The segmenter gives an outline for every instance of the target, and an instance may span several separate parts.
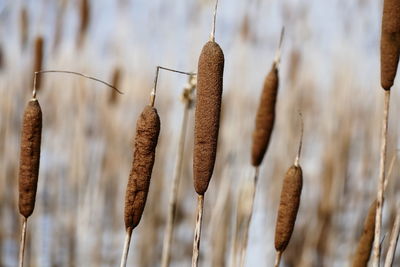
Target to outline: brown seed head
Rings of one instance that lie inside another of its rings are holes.
[[[382,21],[381,40],[381,85],[385,90],[389,90],[393,85],[397,71],[400,53],[400,0],[384,0],[384,4]]]
[[[150,106],[146,106],[138,119],[136,127],[136,136],[134,142],[135,146],[132,166],[126,192],[125,201],[125,217],[124,215],[126,229],[130,228],[132,230],[139,224],[145,205],[150,184],[151,176],[155,158],[155,152],[158,140],[160,129],[160,120],[156,109]]]
[[[352,267],[367,267],[373,245],[374,237],[375,225],[375,221],[377,201],[375,200],[371,205],[367,217],[365,218],[363,232],[360,239],[358,244],[356,253],[354,257]]]
[[[273,130],[275,118],[275,110],[279,83],[278,70],[275,63],[274,63],[270,72],[266,77],[256,117],[255,125],[255,129],[253,133],[252,154],[252,166],[259,166],[263,159],[266,151],[268,147],[271,135]]]
[[[224,57],[223,51],[216,42],[210,41],[205,44],[199,57],[197,79],[197,92],[195,116],[194,152],[193,157],[194,185],[196,191],[199,195],[203,195],[207,189],[213,172],[216,155],[218,137],[222,95],[223,85]]]
[[[296,166],[292,165],[288,170],[284,179],[282,188],[277,220],[275,234],[275,245],[276,251],[283,252],[286,248],[290,240],[294,227],[300,203],[303,180],[302,170],[300,166]]]
[[[39,169],[40,157],[41,134],[42,126],[42,114],[40,106],[37,100],[33,98],[28,104],[25,110],[24,114],[21,139],[20,164],[19,175],[19,208],[20,214],[27,218],[31,215],[34,209],[37,187]]]

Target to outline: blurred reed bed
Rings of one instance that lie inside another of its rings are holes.
[[[371,200],[376,191],[379,162],[379,140],[382,103],[376,101],[379,94],[379,41],[381,6],[374,1],[318,3],[309,4],[288,0],[282,2],[260,1],[243,2],[236,0],[231,2],[221,1],[219,8],[218,41],[224,49],[226,60],[217,159],[205,206],[200,266],[230,266],[239,213],[238,201],[244,177],[249,177],[249,152],[260,88],[269,63],[259,59],[273,58],[281,25],[286,25],[285,52],[281,60],[279,98],[273,136],[265,160],[269,167],[261,169],[248,243],[246,266],[255,266],[259,263],[272,264],[274,257],[274,228],[282,179],[296,152],[298,141],[298,109],[302,110],[304,121],[304,145],[301,162],[304,176],[302,196],[294,232],[281,260],[281,266],[348,266],[353,259]],[[215,1],[178,1],[170,8],[159,2],[143,3],[138,6],[126,1],[89,1],[89,19],[81,46],[77,45],[80,28],[80,1],[17,3],[2,9],[0,33],[2,37],[3,65],[0,76],[0,266],[16,266],[20,233],[18,209],[18,171],[20,136],[24,106],[30,98],[35,37],[44,36],[43,57],[46,68],[81,71],[112,82],[116,68],[120,69],[119,88],[125,93],[113,104],[109,103],[110,91],[102,86],[83,79],[56,74],[42,77],[40,99],[43,115],[41,163],[35,210],[30,218],[25,259],[25,266],[115,266],[119,264],[124,236],[123,207],[127,175],[131,166],[132,129],[144,103],[148,103],[148,88],[152,86],[154,65],[166,65],[191,70],[196,68],[198,54],[209,31],[210,11]],[[152,180],[143,216],[134,236],[128,263],[140,266],[159,266],[172,176],[178,144],[178,129],[182,112],[179,96],[187,77],[162,75],[157,105],[163,126],[158,145]],[[185,145],[182,176],[178,197],[174,239],[170,266],[189,266],[192,252],[195,198],[192,173],[193,138],[189,133]],[[396,213],[399,163],[396,159],[386,193],[383,226],[385,232],[391,231]],[[388,139],[388,159],[397,153],[399,130],[397,123],[399,111],[398,104],[391,105],[390,127]],[[322,4],[327,13],[325,23],[318,20]],[[391,102],[399,103],[398,90],[393,90]],[[382,255],[386,254],[390,237],[384,239]],[[189,116],[188,133],[194,130],[193,116]],[[399,252],[394,256],[394,266],[399,264]],[[60,16],[45,16],[43,11]],[[326,24],[333,17],[336,24]],[[146,30],[138,25],[149,25]]]

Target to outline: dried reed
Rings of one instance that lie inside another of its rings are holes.
[[[400,213],[397,213],[395,219],[390,237],[390,242],[385,261],[385,263],[384,267],[390,267],[393,265],[394,257],[396,249],[399,236],[400,226]]]
[[[382,214],[384,199],[385,170],[386,161],[387,139],[388,128],[389,114],[390,90],[385,90],[384,111],[382,123],[381,145],[380,152],[380,162],[379,177],[377,197],[377,206],[375,228],[374,243],[373,263],[372,261],[374,267],[379,267],[380,257],[380,239],[382,219]]]
[[[33,69],[33,73],[41,71],[43,66],[44,45],[44,40],[42,36],[38,36],[35,40],[34,49]],[[41,86],[41,77],[39,76],[37,77],[36,78],[36,86],[35,88],[36,90],[40,90]],[[33,77],[33,81],[35,78],[36,77]]]
[[[114,87],[119,88],[121,77],[121,69],[118,67],[116,67],[113,72],[112,79],[112,83]],[[111,90],[108,101],[111,105],[116,104],[117,100],[117,93],[114,89],[112,92]]]
[[[194,90],[196,85],[195,76],[191,75],[190,74],[189,79],[187,86],[184,89],[182,95],[182,100],[184,105],[183,116],[180,132],[179,138],[178,151],[172,184],[171,193],[168,210],[167,217],[167,223],[164,236],[162,256],[161,266],[165,267],[169,266],[170,262],[170,253],[172,240],[175,221],[177,204],[178,190],[181,175],[182,175],[183,162],[185,143],[187,128],[188,118],[189,112],[192,106],[193,99],[192,94]]]
[[[80,5],[80,23],[79,30],[78,35],[79,33],[78,40],[78,46],[81,46],[85,37],[89,26],[90,20],[90,7],[89,0],[81,0]]]
[[[381,85],[385,92],[384,111],[381,140],[380,163],[379,180],[378,184],[377,203],[374,243],[373,266],[375,267],[379,267],[380,261],[380,239],[382,219],[382,213],[384,202],[384,196],[385,170],[387,138],[390,96],[390,90],[393,85],[397,71],[400,52],[400,1],[396,0],[384,0],[383,14],[382,19],[381,42]]]
[[[26,48],[28,40],[28,19],[28,15],[27,10],[25,6],[23,6],[20,11],[19,19],[20,21],[20,36],[21,46],[23,49]]]

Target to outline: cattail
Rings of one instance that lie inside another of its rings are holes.
[[[28,104],[25,111],[23,121],[21,141],[20,163],[19,178],[19,208],[20,214],[27,218],[31,215],[34,209],[37,188],[39,168],[40,158],[41,133],[42,129],[42,114],[38,99],[31,99]]]
[[[35,41],[34,50],[35,48],[33,67],[33,72],[37,72],[41,70],[42,69],[44,49],[44,40],[42,36],[38,36]],[[40,75],[36,77],[36,90],[38,90],[40,89],[41,81],[41,77]]]
[[[194,184],[196,192],[200,195],[204,195],[207,189],[213,172],[216,155],[219,127],[221,104],[223,85],[224,57],[223,51],[217,43],[213,41],[209,41],[204,46],[199,57],[197,83],[197,101],[195,115],[194,153],[193,158]]]
[[[288,170],[283,181],[282,189],[281,193],[275,232],[275,246],[276,252],[275,267],[279,266],[282,253],[284,252],[289,242],[294,229],[298,211],[300,204],[303,181],[302,169],[299,162],[302,147],[303,131],[303,122],[301,113],[300,112],[301,124],[301,135],[297,155],[294,164]]]
[[[283,252],[286,248],[290,240],[294,227],[299,207],[303,181],[302,168],[299,166],[292,165],[288,170],[284,179],[283,184],[278,212],[275,235],[275,249],[279,252]]]
[[[155,158],[155,152],[158,140],[160,129],[160,120],[156,109],[150,106],[146,106],[137,121],[134,153],[132,166],[126,192],[125,203],[125,227],[131,231],[139,224],[145,206],[147,195],[149,190],[151,175]]]
[[[368,214],[364,222],[363,232],[359,241],[352,265],[354,267],[367,267],[368,263],[371,253],[373,245],[374,237],[375,223],[376,211],[377,201],[375,200],[370,206]]]
[[[400,0],[385,0],[384,2],[382,22],[381,39],[381,85],[385,90],[389,90],[393,85],[395,78],[397,70],[399,60],[400,50]]]
[[[265,80],[263,90],[260,101],[256,117],[255,125],[255,129],[253,133],[252,156],[252,165],[256,167],[260,165],[264,157],[266,151],[268,147],[274,124],[275,118],[275,113],[279,82],[278,71],[276,63],[274,62],[270,71]]]

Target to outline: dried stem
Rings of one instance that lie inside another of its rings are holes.
[[[50,73],[63,73],[76,75],[90,79],[101,83],[117,91],[118,93],[123,94],[122,92],[112,85],[97,78],[81,73],[72,71],[58,70],[41,70],[43,71],[38,71],[34,72],[33,91],[33,98],[36,98],[37,86],[37,77],[39,74]]]
[[[27,222],[27,218],[23,217],[22,229],[21,236],[20,244],[19,261],[19,267],[23,267],[24,259],[25,246],[26,236]]]
[[[218,4],[218,0],[216,0],[214,11],[213,17],[212,30],[210,36],[210,41],[215,42],[215,36],[216,20],[217,10]]]
[[[385,263],[384,267],[391,267],[393,263],[395,251],[396,251],[397,244],[399,236],[400,224],[400,213],[397,213],[395,220],[390,237],[390,242],[388,250],[386,257]]]
[[[294,165],[297,167],[299,166],[299,161],[301,153],[302,145],[303,141],[304,125],[302,114],[300,111],[299,113],[301,124],[301,132],[300,139],[299,143],[298,152],[295,159]]]
[[[190,76],[188,86],[184,89],[183,96],[184,106],[183,117],[180,132],[178,148],[178,154],[176,159],[176,163],[172,183],[172,187],[167,217],[167,223],[165,232],[164,236],[162,257],[162,261],[161,266],[165,267],[169,266],[170,260],[170,253],[173,233],[176,214],[178,191],[179,184],[182,173],[183,161],[184,156],[185,140],[187,130],[188,116],[192,101],[191,97],[191,93],[194,89],[194,83],[192,83],[192,76]]]
[[[380,161],[379,181],[378,185],[377,202],[376,220],[375,227],[374,243],[373,254],[373,267],[379,267],[380,263],[380,240],[382,220],[382,211],[384,202],[383,195],[385,180],[385,165],[386,161],[387,139],[388,128],[389,110],[390,94],[390,90],[386,90],[385,93],[384,110],[383,119],[381,140]]]
[[[248,240],[249,230],[251,222],[253,212],[256,189],[259,175],[259,167],[255,167],[254,181],[253,184],[252,196],[250,206],[250,212],[248,218],[246,218],[244,223],[243,242],[241,247],[240,258],[240,264],[239,266],[243,267],[245,263],[246,254],[247,250],[247,246]]]
[[[278,48],[276,52],[274,62],[276,66],[277,69],[279,69],[280,62],[281,58],[281,51],[284,35],[285,31],[285,27],[282,27],[280,37]]]
[[[279,267],[280,265],[280,264],[282,253],[281,251],[277,251],[276,253],[275,264],[274,262],[274,267]]]
[[[123,253],[122,255],[120,267],[126,267],[127,260],[129,251],[130,244],[132,233],[132,229],[130,228],[128,228],[126,232],[126,235],[124,244]]]
[[[192,266],[193,267],[197,267],[199,258],[200,250],[201,229],[202,225],[203,210],[204,202],[204,195],[198,195],[197,215],[196,220],[195,231],[193,245]]]
[[[158,80],[159,72],[160,69],[173,72],[182,74],[192,76],[198,75],[195,73],[191,72],[187,72],[176,70],[173,69],[160,66],[157,66],[156,69],[155,77],[154,81],[154,85],[153,89],[151,93],[150,105],[153,107],[155,102],[156,92]]]

